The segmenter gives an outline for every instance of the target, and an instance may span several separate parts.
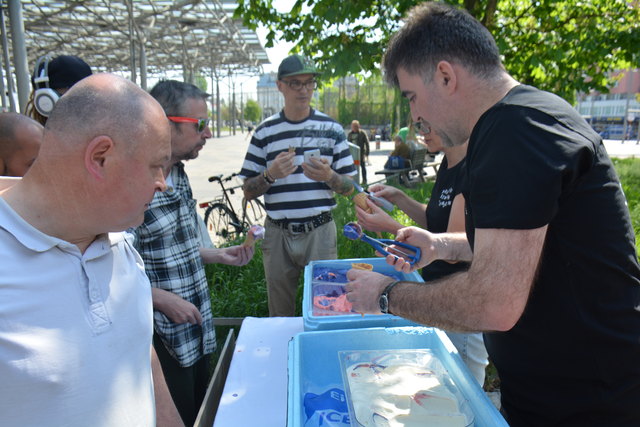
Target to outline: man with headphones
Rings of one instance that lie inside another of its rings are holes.
[[[65,55],[61,55],[52,59],[50,56],[46,55],[39,58],[36,63],[32,77],[32,82],[33,90],[31,94],[31,98],[27,106],[26,113],[42,124],[44,125],[57,100],[73,85],[84,78],[92,74],[91,67],[84,61],[77,56]]]

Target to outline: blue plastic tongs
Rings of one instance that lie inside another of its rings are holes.
[[[367,243],[376,249],[380,253],[386,255],[401,256],[407,260],[413,266],[421,257],[421,249],[399,241],[388,239],[375,239],[364,234],[360,225],[351,221],[343,226],[343,233],[349,240],[361,240]],[[414,253],[411,254],[406,252],[398,248],[398,246]],[[397,247],[390,247],[393,245]]]

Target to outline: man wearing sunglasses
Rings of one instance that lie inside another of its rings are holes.
[[[284,107],[282,111],[267,119],[257,127],[252,138],[240,175],[245,178],[244,195],[248,200],[264,195],[267,214],[265,238],[262,247],[268,294],[269,312],[271,316],[293,316],[295,312],[295,301],[299,277],[305,266],[311,260],[337,258],[337,231],[330,212],[336,204],[333,192],[348,196],[354,188],[351,176],[357,174],[342,126],[334,120],[309,106],[314,91],[317,87],[316,77],[319,73],[308,59],[298,55],[293,55],[284,59],[279,67],[277,86],[284,97]]]
[[[150,93],[162,106],[171,126],[171,159],[169,168],[166,172],[167,191],[156,194],[145,215],[145,222],[134,231],[136,248],[142,256],[147,274],[151,280],[155,326],[154,343],[168,386],[185,425],[193,425],[208,385],[209,371],[209,356],[215,349],[215,337],[208,285],[203,264],[218,263],[240,266],[246,264],[253,255],[253,249],[239,246],[218,249],[201,247],[200,219],[197,214],[190,184],[182,161],[195,159],[211,134],[206,101],[209,95],[193,85],[167,79],[156,84]]]

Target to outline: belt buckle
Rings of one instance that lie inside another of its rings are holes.
[[[291,233],[292,234],[300,234],[309,232],[313,230],[313,224],[309,222],[305,222],[307,223],[288,223],[286,227],[287,231]]]

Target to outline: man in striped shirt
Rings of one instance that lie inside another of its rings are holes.
[[[262,247],[270,316],[293,316],[295,312],[295,301],[299,277],[306,264],[312,260],[337,258],[337,231],[330,212],[337,205],[332,193],[348,196],[355,191],[351,177],[357,173],[342,126],[325,114],[311,108],[310,103],[314,91],[317,87],[316,77],[319,73],[308,59],[294,54],[284,59],[279,67],[277,85],[284,98],[284,107],[282,111],[266,119],[256,128],[246,155],[240,174],[245,179],[244,194],[248,201],[264,194],[267,213],[265,238]]]

